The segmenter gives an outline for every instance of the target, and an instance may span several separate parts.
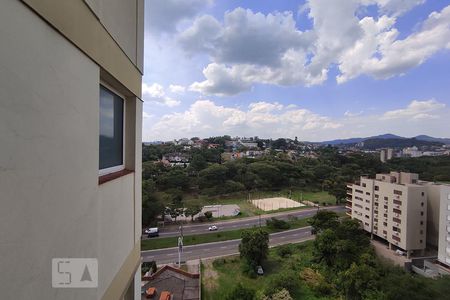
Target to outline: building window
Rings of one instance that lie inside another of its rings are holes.
[[[423,207],[424,206],[424,202],[421,202],[421,206]]]
[[[421,245],[423,242],[423,240],[420,240]]]
[[[420,214],[422,217],[424,214],[423,210]]]
[[[384,201],[385,199],[387,202],[388,198],[389,197],[384,197]]]
[[[424,196],[426,194],[423,192],[421,192],[421,195]]]
[[[379,190],[379,186],[376,186],[375,184],[374,190],[377,191]]]
[[[366,187],[366,183],[362,183],[362,187]]]
[[[100,85],[100,116],[99,153],[99,165],[100,175],[106,174],[124,169],[124,100],[120,97],[108,89]]]
[[[402,195],[402,191],[396,190],[394,190],[394,194],[397,195]]]
[[[423,221],[420,221],[420,225],[423,225]]]

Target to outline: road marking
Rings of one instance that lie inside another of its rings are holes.
[[[226,249],[228,247],[226,246],[223,246],[219,248],[223,249]]]
[[[249,223],[244,224],[247,226],[252,225]]]
[[[237,227],[237,225],[233,225],[232,227]]]
[[[187,251],[185,252],[182,253],[188,254],[193,252],[191,251]]]
[[[167,254],[167,256],[173,256],[177,254],[175,253],[171,253]]]
[[[279,238],[284,239],[287,238],[283,236]]]
[[[210,251],[210,249],[203,249],[203,251]]]

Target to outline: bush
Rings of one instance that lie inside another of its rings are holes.
[[[242,273],[246,276],[253,279],[257,277],[256,269],[256,265],[255,265],[248,263],[243,263],[241,266]]]
[[[240,283],[238,283],[238,284],[227,296],[226,294],[225,300],[238,300],[236,299],[243,300],[254,300],[256,294],[255,290],[252,289],[244,286]]]
[[[277,247],[276,252],[280,257],[285,258],[289,256],[293,253],[291,245],[284,245]]]
[[[209,220],[211,220],[213,215],[211,211],[206,211],[204,214],[205,217]]]
[[[276,218],[272,217],[271,219],[265,221],[268,228],[273,229],[278,229],[285,230],[290,228],[290,224],[287,222],[283,220],[280,220]]]
[[[299,280],[297,275],[292,271],[283,271],[279,273],[274,275],[271,279],[267,285],[265,292],[266,295],[272,295],[277,292],[283,289],[285,289],[291,293],[291,294],[295,292],[295,291],[299,286]]]

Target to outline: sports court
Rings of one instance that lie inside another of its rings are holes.
[[[272,197],[274,198],[269,198],[250,200],[253,205],[262,210],[267,211],[276,210],[286,208],[292,208],[305,206],[305,205],[287,198],[281,197]]]

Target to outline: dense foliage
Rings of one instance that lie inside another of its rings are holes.
[[[213,149],[192,149],[185,153],[190,159],[190,165],[186,167],[169,167],[158,161],[164,155],[175,151],[184,152],[182,146],[166,145],[143,146],[143,224],[149,224],[155,221],[155,217],[171,202],[173,207],[187,205],[183,200],[185,194],[196,195],[201,194],[209,196],[224,195],[248,191],[272,191],[284,189],[298,189],[314,191],[323,190],[336,197],[337,203],[346,197],[346,183],[354,181],[362,175],[373,176],[377,173],[393,170],[408,171],[419,173],[421,179],[439,181],[450,181],[450,157],[430,157],[391,159],[387,164],[381,163],[377,154],[370,154],[359,152],[345,155],[339,154],[338,149],[333,147],[326,147],[316,150],[317,158],[297,157],[290,157],[284,152],[277,152],[273,151],[260,158],[243,158],[224,162],[220,161],[223,148]],[[282,148],[288,146],[283,138],[271,142]],[[211,141],[222,146],[227,138],[211,138]],[[181,193],[182,201],[173,201],[173,194]]]

